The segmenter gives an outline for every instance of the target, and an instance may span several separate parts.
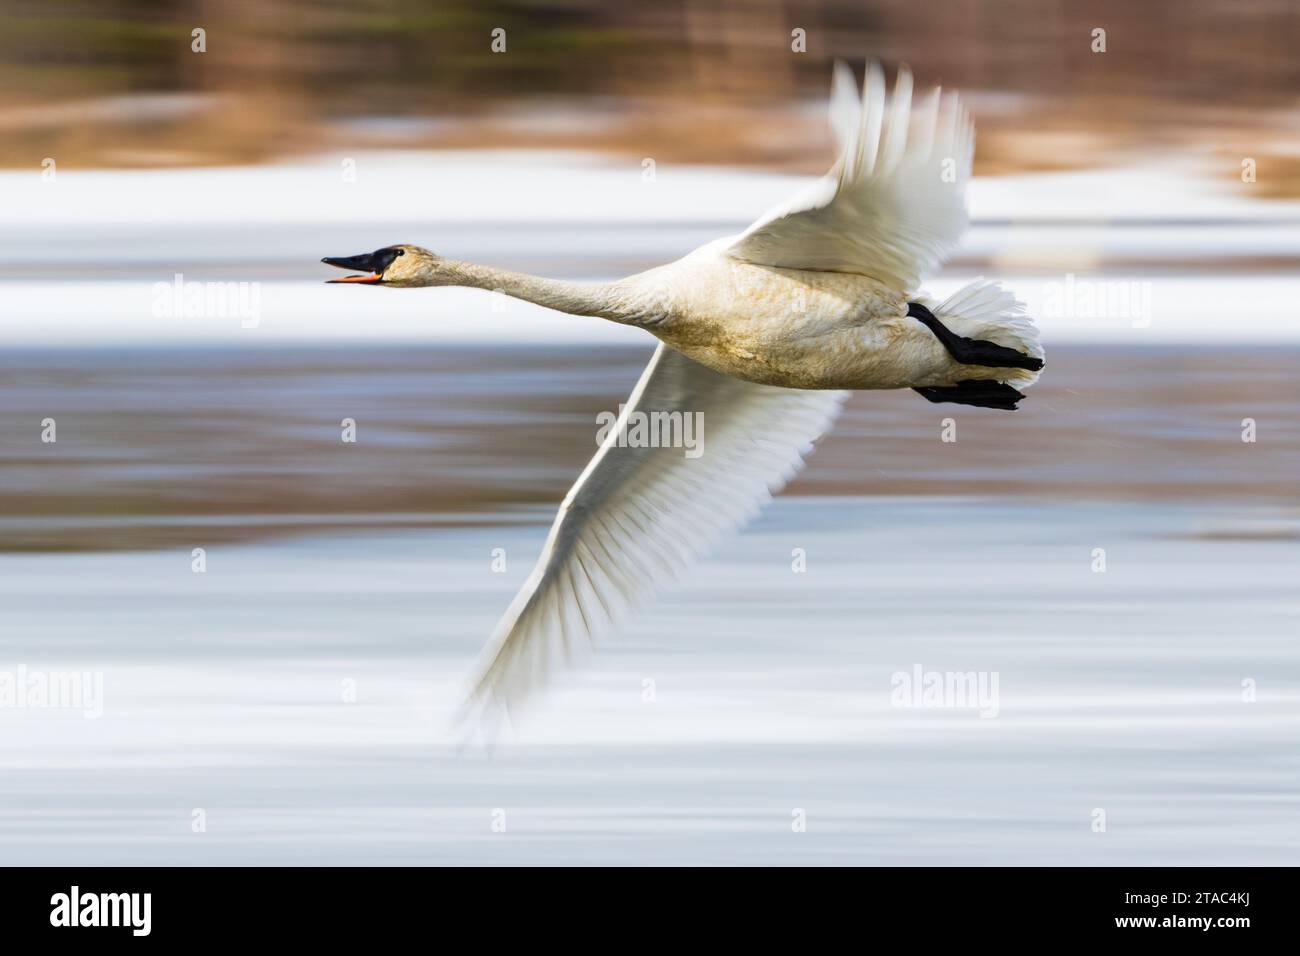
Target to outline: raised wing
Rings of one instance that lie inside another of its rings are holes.
[[[576,647],[585,646],[661,581],[678,574],[717,537],[746,523],[801,466],[813,443],[832,425],[846,392],[796,390],[752,384],[712,371],[661,343],[603,444],[564,498],[536,566],[499,623],[484,652],[470,707],[508,709],[542,683],[560,660],[567,661]],[[693,437],[700,454],[682,447],[633,447],[638,422],[670,423],[673,415],[696,416]]]
[[[900,69],[893,94],[887,106],[884,74],[877,63],[868,65],[862,94],[859,98],[851,71],[840,61],[835,68],[830,118],[841,151],[833,168],[807,192],[763,216],[726,250],[730,256],[759,265],[865,274],[901,291],[910,291],[950,253],[967,224],[964,189],[969,178],[974,144],[974,126],[955,94],[943,95],[937,87],[912,110],[912,77],[906,67]]]

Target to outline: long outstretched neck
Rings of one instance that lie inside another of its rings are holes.
[[[443,272],[451,281],[444,284],[463,286],[498,292],[551,309],[575,315],[599,317],[626,324],[637,324],[638,320],[616,283],[576,282],[552,279],[466,262],[443,260]]]

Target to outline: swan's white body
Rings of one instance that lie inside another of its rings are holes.
[[[893,289],[868,275],[761,266],[739,260],[727,252],[736,242],[729,239],[709,244],[678,261],[616,283],[638,323],[675,350],[715,371],[751,382],[800,389],[892,389],[954,384],[962,380],[987,379],[1028,385],[1035,373],[962,364],[954,360],[926,327],[907,315],[908,301],[928,301],[926,296]],[[948,311],[944,322],[958,334],[1018,346],[1018,337],[1007,338],[1005,322],[975,321]],[[1013,311],[1015,299],[997,300]]]
[[[967,222],[964,195],[973,153],[973,127],[955,96],[934,92],[913,111],[910,73],[902,70],[888,105],[880,67],[870,66],[860,98],[847,68],[838,65],[830,113],[841,151],[831,173],[789,204],[770,212],[741,235],[708,244],[676,262],[608,285],[569,283],[443,260],[412,246],[382,250],[381,275],[353,279],[400,285],[464,285],[493,289],[566,312],[597,316],[645,328],[662,341],[605,442],[566,495],[536,566],[504,615],[486,648],[472,701],[506,708],[544,680],[556,662],[587,642],[664,578],[679,572],[719,535],[744,523],[791,477],[833,421],[848,390],[954,385],[977,378],[1024,387],[1037,379],[1036,371],[956,363],[928,327],[908,316],[908,302],[922,302],[954,333],[1042,356],[1034,328],[1011,293],[979,280],[937,305],[916,292],[918,283],[954,247]],[[623,427],[635,414],[701,413],[705,437],[702,456],[687,456],[681,448],[620,442]]]

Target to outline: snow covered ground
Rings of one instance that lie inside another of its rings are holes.
[[[328,287],[320,256],[353,254],[396,242],[416,242],[445,255],[573,278],[610,278],[674,259],[702,243],[737,230],[806,183],[806,177],[729,169],[659,166],[650,182],[636,160],[573,154],[450,152],[325,156],[271,166],[155,171],[62,171],[49,183],[36,172],[0,172],[0,273],[7,285],[0,340],[16,344],[191,343],[257,344],[289,341],[633,341],[639,332],[553,314],[519,302],[493,308],[488,295],[471,290],[395,291]],[[1292,264],[1300,254],[1300,202],[1262,202],[1231,176],[1215,186],[1169,165],[978,180],[971,187],[972,228],[950,266],[926,286],[940,295],[976,273],[996,276],[1014,288],[1041,322],[1047,342],[1268,342],[1300,339],[1300,278]],[[191,282],[256,284],[256,319],[225,309],[182,318],[155,307],[158,296],[178,275]]]

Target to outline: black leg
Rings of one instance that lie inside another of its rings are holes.
[[[1044,367],[1042,360],[1019,351],[985,340],[973,339],[957,335],[950,330],[925,306],[914,302],[908,304],[908,315],[917,319],[929,329],[954,359],[962,364],[986,367],[1015,368],[1038,371]]]

